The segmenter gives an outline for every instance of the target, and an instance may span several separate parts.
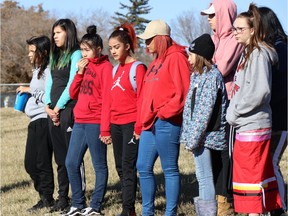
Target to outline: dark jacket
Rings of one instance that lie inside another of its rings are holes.
[[[275,67],[274,65],[272,72],[272,92],[270,106],[271,104],[272,114],[272,129],[273,131],[280,130],[286,130],[287,132],[287,50],[287,44],[282,41],[277,41],[275,44],[275,48],[278,55],[279,60],[279,64]]]

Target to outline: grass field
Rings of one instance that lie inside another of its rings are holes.
[[[29,123],[29,119],[22,113],[14,111],[13,108],[0,108],[1,126],[1,215],[6,216],[15,215],[13,216],[44,215],[58,215],[60,213],[48,214],[48,209],[43,209],[32,214],[25,211],[35,204],[39,198],[33,187],[32,181],[24,169],[24,157],[27,132],[27,127]],[[178,216],[191,216],[195,215],[194,210],[194,206],[191,202],[192,198],[197,195],[197,183],[195,175],[194,164],[191,154],[184,150],[181,145],[179,164],[181,174],[182,188],[178,212]],[[112,146],[108,146],[108,153],[109,179],[107,192],[105,197],[105,201],[103,206],[105,215],[111,216],[121,212],[121,202],[119,190],[120,184],[114,165]],[[164,215],[165,200],[164,183],[163,175],[161,171],[159,161],[157,161],[155,169],[158,183],[156,205],[156,216]],[[85,159],[87,191],[86,194],[89,201],[93,188],[94,178],[93,170],[90,158],[90,154],[87,152]],[[287,183],[287,166],[288,156],[287,149],[281,162],[281,166],[285,176],[285,180]],[[137,195],[136,211],[140,216],[141,210],[141,195],[138,190]],[[54,196],[57,197],[57,183],[56,185]],[[56,171],[55,173],[55,178],[56,180]]]

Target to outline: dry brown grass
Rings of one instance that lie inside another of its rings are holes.
[[[52,214],[47,214],[48,210],[44,209],[33,214],[25,212],[26,210],[36,203],[39,198],[28,175],[25,170],[23,164],[25,149],[25,145],[27,133],[27,127],[29,120],[24,114],[13,110],[13,108],[0,108],[1,124],[1,214],[6,216],[13,215],[25,216],[32,215],[60,215],[56,213]],[[184,150],[182,145],[179,161],[180,170],[182,178],[182,192],[181,194],[178,215],[185,216],[191,216],[195,215],[194,210],[194,205],[191,204],[192,197],[197,195],[197,184],[194,172],[194,163],[191,154]],[[110,216],[117,214],[121,210],[121,206],[119,188],[119,180],[114,165],[112,147],[109,145],[108,152],[109,178],[107,193],[105,197],[104,208],[105,215]],[[159,161],[157,161],[155,169],[158,182],[157,198],[155,202],[156,206],[156,215],[163,215],[165,204],[163,175],[160,166]],[[93,189],[94,175],[89,153],[87,153],[84,160],[86,169],[87,195],[88,201]],[[288,155],[287,149],[281,163],[285,177],[287,183],[287,167]],[[141,213],[141,195],[138,189],[137,195],[136,212]],[[55,198],[57,195],[57,188],[55,188]]]

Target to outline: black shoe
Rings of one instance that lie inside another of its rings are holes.
[[[82,210],[75,207],[72,207],[72,205],[67,213],[63,213],[62,211],[61,216],[77,216],[82,215],[81,211]]]
[[[90,207],[89,207],[87,208],[86,208],[81,211],[81,214],[85,216],[85,215],[88,216],[95,216],[93,215],[98,216],[96,215],[100,216],[104,216],[103,212],[102,214],[100,210],[94,209]]]
[[[26,210],[29,212],[31,212],[36,211],[40,209],[44,208],[44,205],[42,200],[39,200],[41,201],[37,201],[39,202],[30,208]]]
[[[55,202],[52,196],[47,196],[49,197],[43,196],[41,196],[41,199],[45,208],[46,206],[48,208],[54,205],[54,201]]]
[[[42,201],[42,198],[39,202],[32,207],[26,210],[29,212],[37,211],[38,210],[43,208],[47,208],[53,206],[54,202],[54,200],[53,199],[49,201],[47,199],[43,199]]]
[[[63,211],[67,209],[68,209],[69,205],[69,201],[68,198],[65,198],[61,197],[57,200],[56,200],[50,211],[50,213],[56,212],[59,211]]]
[[[282,209],[276,209],[270,212],[270,214],[272,216],[280,216],[284,215],[285,216],[285,211]]]
[[[115,215],[118,216],[136,216],[136,214],[135,209],[130,210],[128,213],[122,212],[121,214]]]

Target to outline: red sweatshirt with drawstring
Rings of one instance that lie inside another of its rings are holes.
[[[167,120],[177,124],[182,124],[182,114],[186,97],[188,91],[190,80],[190,75],[188,57],[184,47],[177,45],[171,45],[166,52],[164,59],[156,58],[150,65],[147,70],[144,80],[143,99],[141,113],[141,122],[143,125],[143,130],[147,130],[151,128],[156,119]]]
[[[77,102],[74,108],[75,123],[83,123],[100,124],[101,135],[104,136],[106,131],[110,132],[110,121],[109,116],[102,114],[109,110],[109,100],[106,99],[109,98],[109,89],[111,85],[112,73],[113,66],[109,61],[107,54],[97,58],[90,58],[86,69],[83,74],[76,74],[72,83],[69,90],[70,97],[73,99],[77,99]]]

